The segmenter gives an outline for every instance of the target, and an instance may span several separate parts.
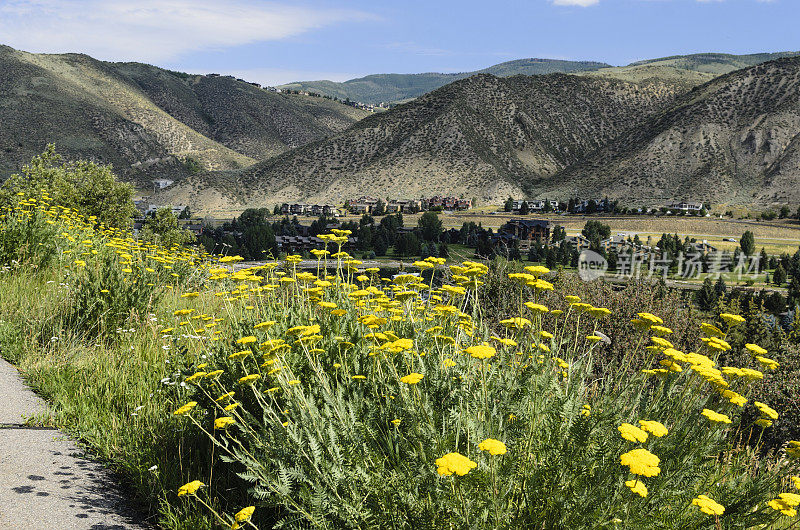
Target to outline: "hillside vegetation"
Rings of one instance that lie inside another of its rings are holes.
[[[517,75],[543,75],[553,73],[569,73],[597,75],[635,82],[657,79],[662,82],[670,82],[690,88],[732,71],[780,58],[798,55],[800,51],[741,55],[710,53],[666,57],[635,62],[625,66],[613,67],[605,63],[590,61],[572,61],[532,58],[509,61],[476,71],[459,73],[375,74],[343,82],[321,81],[302,81],[281,85],[281,88],[315,92],[335,97],[368,103],[403,102],[422,95],[452,82],[485,72],[502,78]]]
[[[0,46],[0,145],[0,178],[6,177],[52,142],[70,158],[84,158],[113,164],[118,173],[129,179],[149,180],[157,176],[180,177],[188,174],[184,162],[188,158],[195,159],[203,170],[221,170],[245,167],[256,161],[341,130],[367,113],[326,99],[275,94],[231,78],[188,75],[136,63],[106,63],[78,54],[51,55],[32,54]]]
[[[639,200],[677,199],[688,197],[724,203],[791,203],[800,199],[798,180],[800,173],[800,57],[777,60],[727,74],[684,95],[668,108],[645,121],[583,161],[566,169],[551,179],[533,179],[528,182],[529,189],[542,193],[560,194],[576,188],[582,193],[605,194]]]
[[[415,98],[455,81],[483,73],[504,77],[516,75],[540,75],[552,73],[564,73],[590,71],[609,66],[605,63],[589,61],[571,61],[529,58],[505,62],[477,71],[457,73],[384,74],[375,74],[339,83],[325,80],[321,81],[303,81],[281,85],[280,88],[321,93],[334,97],[367,103],[398,102]]]
[[[313,201],[336,200],[354,194],[372,194],[378,196],[412,196],[452,193],[489,200],[519,193],[531,175],[538,177],[549,176],[577,161],[673,101],[679,92],[674,85],[654,82],[644,86],[612,80],[564,75],[497,77],[483,74],[453,83],[386,113],[371,116],[337,136],[305,146],[256,165],[240,173],[238,179],[247,202],[258,203],[278,196],[283,200],[306,199]],[[174,193],[200,186],[203,179],[192,179]]]
[[[716,76],[725,74],[736,70],[787,57],[794,57],[800,55],[800,52],[789,52],[763,53],[738,55],[719,53],[706,53],[672,56],[633,62],[630,66],[652,65],[665,66],[671,66],[680,69],[711,74]]]
[[[791,420],[791,386],[784,387],[783,402],[765,399],[774,378],[796,354],[741,340],[752,322],[767,336],[765,321],[716,311],[703,320],[672,291],[635,283],[618,293],[599,282],[587,285],[537,265],[522,269],[502,260],[445,265],[444,257],[414,262],[415,274],[384,275],[341,252],[348,232],[325,233],[330,251],[318,251],[317,273],[296,270],[301,255],[236,270],[237,256],[213,257],[180,247],[165,248],[101,226],[45,196],[18,196],[0,218],[0,354],[19,365],[32,384],[53,402],[51,422],[75,435],[123,473],[163,528],[386,528],[409,529],[470,528],[727,528],[792,528],[800,498],[800,441],[778,437],[767,452],[762,438]]]

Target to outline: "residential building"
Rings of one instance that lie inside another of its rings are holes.
[[[548,242],[550,238],[550,222],[547,220],[531,219],[512,219],[499,228],[498,236],[506,239],[510,237],[519,242],[519,247],[520,251],[526,251],[530,249],[532,242],[537,241],[543,243]]]
[[[699,212],[703,207],[703,203],[699,202],[693,202],[683,201],[670,204],[667,207],[672,210],[678,210],[686,212]]]

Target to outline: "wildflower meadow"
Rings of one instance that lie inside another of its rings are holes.
[[[781,413],[759,397],[765,375],[783,370],[770,351],[754,341],[732,346],[746,319],[723,311],[691,328],[691,341],[670,327],[680,314],[653,314],[644,306],[623,332],[609,326],[614,311],[561,288],[550,270],[538,265],[504,274],[505,314],[498,315],[490,266],[482,262],[449,263],[438,257],[415,262],[409,270],[389,272],[366,267],[341,249],[348,234],[338,230],[324,236],[328,248],[315,251],[311,268],[298,255],[247,267],[235,256],[212,256],[190,247],[163,248],[55,203],[48,195],[20,195],[0,215],[0,353],[19,365],[35,387],[53,403],[53,412],[36,420],[65,427],[122,472],[167,528],[623,528],[716,529],[795,528],[800,500],[800,440],[787,440],[767,451],[763,440]]]

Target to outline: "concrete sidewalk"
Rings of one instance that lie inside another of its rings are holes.
[[[45,409],[47,405],[24,385],[15,367],[0,358],[0,529],[38,530],[45,529],[140,529],[151,528],[129,500],[129,496],[119,489],[112,474],[101,465],[86,457],[76,444],[57,430],[25,427],[25,419]]]

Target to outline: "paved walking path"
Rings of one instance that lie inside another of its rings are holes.
[[[5,530],[140,529],[151,528],[141,521],[142,517],[118,488],[111,473],[101,465],[84,456],[83,451],[62,433],[56,430],[24,427],[25,419],[45,409],[47,405],[24,385],[15,367],[0,358],[0,529]]]

